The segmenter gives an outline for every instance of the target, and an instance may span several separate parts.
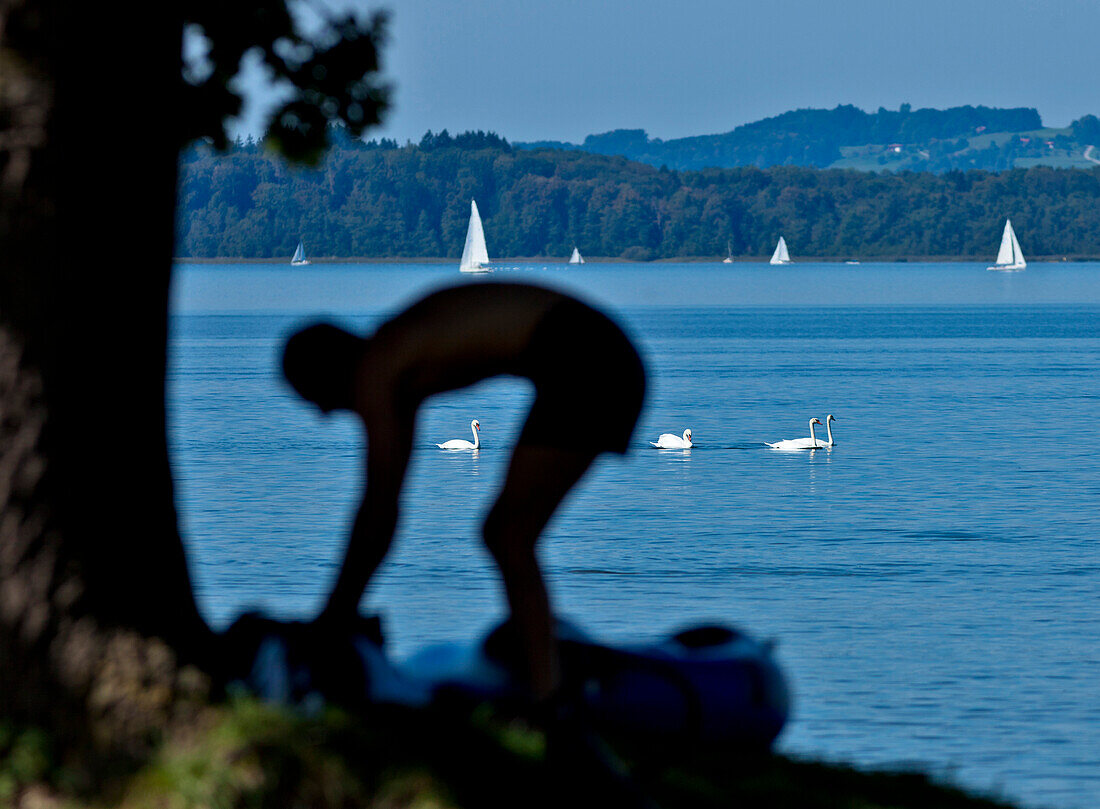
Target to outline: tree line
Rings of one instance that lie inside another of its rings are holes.
[[[267,258],[289,256],[300,237],[313,257],[459,257],[463,246],[471,199],[476,199],[484,224],[491,257],[567,256],[576,244],[583,254],[634,260],[719,256],[762,256],[770,253],[779,235],[784,235],[795,257],[986,257],[996,249],[1006,216],[1011,218],[1026,255],[1100,256],[1100,171],[1039,167],[994,173],[980,170],[927,173],[873,173],[788,166],[681,171],[657,168],[620,157],[557,149],[519,150],[492,132],[450,136],[445,130],[401,147],[392,141],[358,141],[339,135],[324,161],[314,168],[291,167],[255,142],[239,142],[223,154],[206,147],[193,148],[182,155],[176,240],[178,257]]]

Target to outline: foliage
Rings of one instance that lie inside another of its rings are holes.
[[[490,710],[424,712],[377,706],[371,716],[356,718],[332,709],[308,716],[243,697],[212,708],[165,739],[155,756],[137,772],[120,774],[94,794],[49,781],[50,773],[35,763],[0,800],[5,805],[111,809],[235,809],[247,807],[309,807],[313,809],[344,809],[348,807],[457,807],[607,805],[593,799],[592,784],[567,769],[551,769],[546,762],[542,733]],[[846,766],[799,761],[759,752],[694,746],[683,740],[633,738],[608,740],[641,787],[663,807],[765,807],[823,809],[846,806],[877,809],[1009,809],[1008,805],[934,783],[919,773],[861,772]]]
[[[492,133],[426,134],[419,144],[398,148],[391,142],[361,142],[335,130],[335,145],[322,165],[312,169],[290,167],[255,144],[246,143],[222,156],[200,146],[183,154],[177,226],[177,255],[187,257],[288,258],[301,237],[312,257],[459,257],[463,246],[471,198],[476,199],[483,218],[491,256],[568,256],[575,244],[584,255],[633,259],[725,256],[728,241],[735,256],[768,256],[782,233],[795,257],[992,257],[1007,217],[1011,217],[1026,256],[1100,255],[1100,170],[1018,169],[996,174],[983,171],[882,174],[794,167],[711,169],[695,172],[667,171],[619,158],[577,151],[517,150]]]
[[[869,114],[851,105],[839,105],[834,109],[802,109],[743,125],[727,133],[667,140],[649,138],[645,130],[617,130],[588,137],[579,145],[546,141],[515,145],[519,148],[577,149],[598,154],[617,155],[653,165],[685,170],[719,167],[795,165],[819,167],[851,167],[877,171],[885,169],[941,172],[973,168],[999,171],[1019,165],[1017,161],[1041,162],[1048,165],[1088,165],[1079,155],[1087,144],[1100,145],[1095,116],[1086,116],[1066,130],[1043,130],[1039,113],[1033,108],[1003,109],[967,106],[941,110],[925,108],[915,110],[903,103],[896,112],[882,108]]]
[[[54,765],[52,747],[48,735],[36,728],[26,728],[16,729],[11,723],[0,723],[0,805],[8,805],[18,791],[46,777]]]
[[[241,113],[241,91],[233,83],[246,53],[257,52],[272,82],[290,93],[270,124],[267,137],[268,144],[292,159],[316,162],[324,148],[327,125],[339,121],[357,137],[368,127],[377,123],[388,105],[389,89],[379,78],[379,51],[385,39],[387,16],[379,11],[361,23],[354,15],[332,16],[319,5],[309,7],[320,19],[320,29],[306,36],[291,16],[292,0],[265,0],[255,3],[225,3],[214,0],[185,3],[185,22],[192,37],[201,37],[208,47],[204,57],[184,64],[184,84],[181,96],[181,143],[205,137],[221,150],[229,146],[224,127],[226,119]]]
[[[1094,146],[1100,149],[1100,120],[1094,115],[1086,115],[1072,123],[1070,128],[1075,139],[1079,142],[1089,144]]]

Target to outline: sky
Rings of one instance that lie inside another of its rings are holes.
[[[367,136],[418,141],[426,131],[490,130],[513,141],[554,140],[581,142],[586,135],[618,128],[640,128],[663,139],[730,131],[738,125],[799,108],[853,104],[867,111],[909,103],[915,108],[972,105],[1037,108],[1047,126],[1065,126],[1085,113],[1100,114],[1100,0],[677,0],[392,0],[380,3],[357,0],[310,0],[314,5],[367,12],[383,8],[391,11],[390,41],[383,51],[383,71],[394,87],[394,106],[385,122]],[[252,70],[241,83],[249,95],[244,115],[233,127],[238,133],[259,135],[274,94]]]

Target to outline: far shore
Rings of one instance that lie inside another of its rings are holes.
[[[794,259],[793,265],[808,263],[832,263],[843,264],[849,262],[862,264],[901,263],[993,263],[993,258],[989,256],[906,256],[902,257],[884,256],[856,258],[846,257],[815,257],[804,256]],[[458,264],[458,257],[310,257],[310,264]],[[722,257],[681,257],[654,259],[650,261],[633,260],[616,257],[586,257],[584,263],[649,264],[686,263],[707,264],[723,264]],[[173,263],[212,264],[255,264],[260,265],[283,264],[289,266],[289,259],[280,257],[260,258],[221,257],[215,258],[174,257]],[[567,265],[567,259],[559,256],[537,257],[505,257],[491,259],[491,265],[524,264]],[[1100,256],[1027,256],[1028,263],[1083,263],[1100,262]],[[731,264],[767,264],[771,255],[754,257],[736,257]]]

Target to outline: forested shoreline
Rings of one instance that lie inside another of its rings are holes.
[[[984,260],[996,249],[1006,217],[1010,217],[1027,256],[1100,257],[1100,167],[1088,170],[1039,167],[1001,172],[881,173],[795,167],[712,169],[678,172],[604,155],[551,149],[518,150],[491,132],[452,136],[443,131],[402,147],[391,141],[363,142],[339,137],[323,162],[314,168],[293,168],[255,142],[239,143],[222,155],[202,146],[182,155],[175,254],[179,257],[263,259],[289,256],[301,238],[312,257],[349,258],[458,257],[462,251],[471,199],[477,199],[492,257],[567,256],[575,244],[586,255],[639,260],[724,256],[728,246],[735,258],[769,255],[779,235],[784,235],[795,257],[904,259],[946,257]]]

